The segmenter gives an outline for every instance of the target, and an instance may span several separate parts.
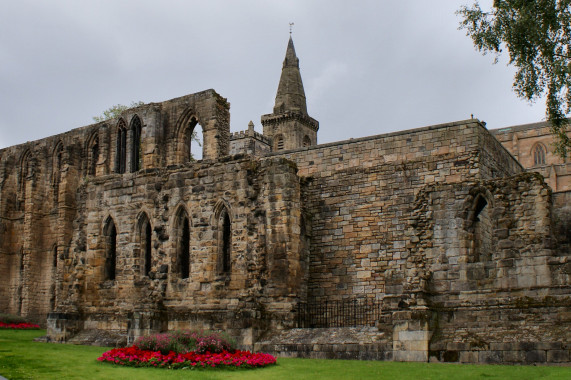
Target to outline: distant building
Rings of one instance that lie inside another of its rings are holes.
[[[546,181],[550,186],[554,192],[566,192],[571,191],[571,160],[563,161],[561,157],[553,154],[553,137],[548,123],[544,122],[509,127],[489,131],[513,154],[523,167],[530,171],[538,172],[544,176]]]

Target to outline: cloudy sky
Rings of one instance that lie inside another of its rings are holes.
[[[544,120],[543,102],[531,105],[517,98],[512,90],[513,68],[507,67],[505,59],[493,66],[493,56],[483,56],[475,50],[470,39],[458,28],[459,18],[454,12],[463,4],[470,4],[472,0],[279,0],[93,0],[15,0],[3,2],[0,14],[0,148],[52,135],[93,123],[92,118],[114,104],[129,104],[133,101],[158,102],[212,88],[231,102],[231,131],[244,130],[251,119],[261,132],[260,115],[271,113],[289,35],[289,23],[294,22],[293,36],[307,98],[309,114],[320,122],[319,142],[323,143],[466,119],[472,114],[495,128]]]

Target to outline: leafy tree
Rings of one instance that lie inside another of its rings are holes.
[[[93,117],[94,122],[100,122],[119,117],[121,113],[130,108],[136,107],[144,104],[144,102],[140,101],[138,102],[132,102],[130,106],[127,106],[120,104],[115,105],[104,111],[102,115]]]
[[[476,0],[471,7],[463,6],[456,13],[463,18],[459,29],[465,29],[473,41],[476,48],[484,54],[489,52],[496,55],[494,63],[498,63],[498,58],[504,49],[509,53],[509,63],[517,68],[513,85],[518,96],[532,102],[545,95],[546,99],[546,116],[551,125],[551,130],[555,137],[554,152],[565,159],[571,148],[571,141],[567,133],[569,122],[567,116],[571,110],[571,0],[494,0],[492,7],[488,12],[483,11]]]

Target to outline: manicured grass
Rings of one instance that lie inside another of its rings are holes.
[[[296,359],[279,358],[276,366],[252,370],[215,369],[211,370],[169,370],[150,368],[127,368],[99,362],[95,360],[107,349],[101,347],[79,346],[33,342],[32,339],[45,334],[45,330],[23,331],[0,330],[0,375],[12,380],[23,379],[116,379],[268,379],[272,380],[289,379],[313,380],[320,379],[455,379],[571,379],[571,367],[525,366],[499,366],[411,363],[360,361]]]

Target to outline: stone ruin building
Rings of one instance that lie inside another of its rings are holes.
[[[230,133],[229,102],[212,89],[162,102],[143,105],[124,111],[119,118],[93,124],[50,137],[0,150],[0,311],[29,317],[47,327],[48,341],[131,343],[138,336],[161,331],[192,328],[223,329],[236,337],[241,346],[291,356],[417,361],[532,363],[569,363],[571,346],[570,163],[555,160],[549,152],[547,124],[513,127],[491,132],[477,118],[393,133],[317,145],[318,122],[308,114],[298,61],[291,38],[288,44],[273,112],[262,116],[263,135],[253,130]],[[190,146],[195,127],[203,130],[203,158],[194,161]]]

